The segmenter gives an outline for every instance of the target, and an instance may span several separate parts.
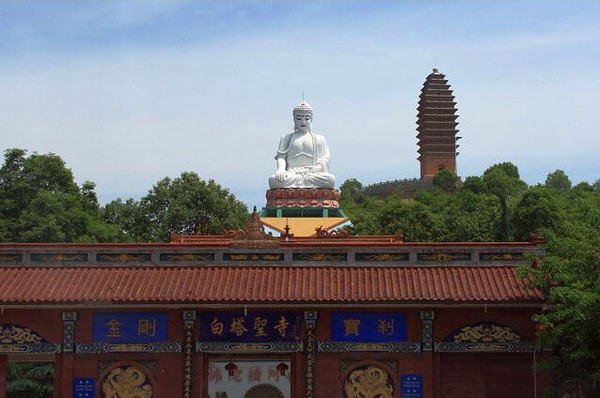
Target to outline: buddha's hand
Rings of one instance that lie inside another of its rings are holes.
[[[318,164],[317,165],[311,166],[304,166],[304,171],[302,172],[309,173],[318,173],[323,171],[323,169],[322,165]]]
[[[287,177],[287,173],[286,170],[277,170],[275,174],[275,178],[280,181],[284,181]]]

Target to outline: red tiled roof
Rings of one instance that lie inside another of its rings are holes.
[[[290,267],[268,266],[204,266],[200,267],[148,267],[144,268],[122,267],[0,267],[0,305],[25,303],[64,304],[107,302],[119,304],[130,303],[195,303],[199,304],[271,303],[375,303],[456,302],[467,303],[538,302],[546,299],[540,289],[527,289],[527,282],[517,276],[515,267],[507,266],[385,267],[358,267],[336,266],[321,267],[299,266]]]

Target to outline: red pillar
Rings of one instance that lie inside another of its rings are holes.
[[[433,352],[429,351],[423,353],[423,387],[423,398],[434,398],[434,386],[435,382],[434,378],[435,374],[434,367]]]
[[[71,353],[56,354],[55,367],[55,374],[54,391],[53,398],[72,398],[73,361],[73,354]]]
[[[5,356],[0,356],[0,398],[6,398],[6,394],[7,374],[7,357]]]

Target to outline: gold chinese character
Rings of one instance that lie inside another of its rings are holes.
[[[254,323],[254,327],[255,335],[256,337],[263,336],[267,336],[265,329],[268,320],[261,317],[256,317]]]
[[[382,319],[378,320],[378,326],[377,331],[382,335],[386,335],[390,336],[393,335],[394,331],[394,320],[393,318],[391,319]]]
[[[214,335],[222,335],[224,328],[224,324],[221,322],[215,317],[211,323],[211,333]]]
[[[106,336],[107,337],[121,337],[120,330],[121,323],[116,320],[117,319],[112,319],[106,323],[108,330]]]
[[[359,336],[359,333],[358,329],[360,324],[360,319],[344,319],[343,322],[345,330],[345,336],[348,336],[352,334]]]
[[[236,335],[237,337],[241,336],[245,333],[243,332],[248,332],[248,330],[244,325],[245,320],[243,316],[238,318],[234,318],[230,326],[230,331]]]
[[[274,326],[274,330],[275,328],[283,338],[284,337],[286,336],[286,332],[289,325],[289,323],[284,316],[281,316],[279,320],[277,325]]]
[[[141,319],[139,320],[138,321],[138,335],[146,335],[152,337],[156,336],[156,319]]]

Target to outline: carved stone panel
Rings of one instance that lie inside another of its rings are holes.
[[[369,365],[365,365],[354,370],[349,374],[344,383],[344,398],[392,398],[394,390],[392,379],[390,375],[383,369],[377,366]]]

